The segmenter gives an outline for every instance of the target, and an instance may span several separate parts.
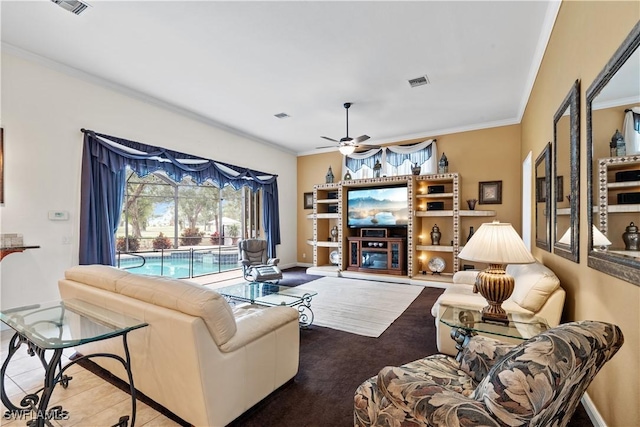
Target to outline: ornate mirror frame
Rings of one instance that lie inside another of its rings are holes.
[[[537,158],[535,164],[535,201],[536,205],[535,212],[536,230],[535,228],[536,246],[551,253],[551,157],[551,143],[549,142]]]
[[[599,212],[594,212],[594,203],[594,181],[599,182],[593,174],[600,172],[594,170],[593,147],[592,109],[594,100],[625,63],[636,51],[640,45],[640,22],[638,22],[607,64],[587,90],[586,94],[587,156],[587,187],[588,193],[587,206],[589,214],[588,266],[636,285],[640,285],[640,258],[611,253],[606,250],[593,250],[593,225],[601,229]]]
[[[580,81],[577,79],[555,114],[553,119],[554,127],[553,183],[553,188],[554,248],[554,253],[574,262],[579,262],[579,239],[580,161]],[[568,165],[561,165],[561,169],[569,172],[568,176],[558,176],[559,160],[567,157],[559,154],[559,150],[564,150],[568,148]],[[569,111],[567,127],[569,144],[564,143],[563,131],[559,129],[559,124],[562,118],[566,116],[567,108]],[[558,230],[559,222],[558,217],[569,214],[568,226]],[[565,196],[562,186],[568,179],[569,183],[568,201]],[[559,206],[569,204],[568,208]]]

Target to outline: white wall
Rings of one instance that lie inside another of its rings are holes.
[[[185,116],[25,59],[2,52],[1,124],[4,129],[5,167],[5,204],[0,209],[0,232],[5,233],[22,233],[26,244],[37,245],[41,248],[7,256],[0,262],[0,307],[6,308],[34,302],[43,302],[58,298],[57,280],[62,277],[65,269],[78,263],[78,235],[80,192],[80,175],[83,135],[79,130],[83,128],[140,142],[169,148],[278,175],[282,244],[276,249],[283,265],[295,265],[296,245],[296,159],[294,155],[211,126]],[[49,210],[64,210],[70,213],[69,221],[51,221],[46,217]],[[62,244],[68,236],[71,244]],[[212,97],[216,94],[202,94]]]

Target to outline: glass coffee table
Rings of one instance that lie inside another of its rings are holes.
[[[446,307],[439,320],[441,322],[451,328],[451,337],[456,343],[456,348],[458,351],[456,358],[459,362],[462,355],[462,351],[468,343],[471,337],[479,333],[505,337],[517,340],[526,340],[550,328],[545,320],[536,316],[520,313],[508,313],[509,322],[506,323],[483,320],[481,310],[474,308],[469,308],[454,306],[444,306]]]
[[[297,308],[299,312],[299,322],[302,327],[308,327],[313,323],[314,315],[311,309],[311,303],[313,296],[317,295],[317,292],[307,289],[299,289],[295,287],[282,286],[264,282],[249,282],[213,289],[222,295],[230,302],[245,302],[268,306],[278,306],[282,305]]]
[[[131,426],[135,425],[136,409],[136,394],[131,370],[130,357],[126,338],[128,333],[136,329],[149,325],[144,322],[80,300],[71,299],[45,304],[37,304],[0,311],[0,320],[16,331],[10,341],[6,359],[0,371],[2,385],[0,396],[3,405],[8,409],[3,416],[5,420],[33,418],[26,424],[31,427],[52,426],[51,420],[67,420],[71,415],[60,406],[48,407],[49,400],[57,383],[66,389],[73,378],[65,374],[66,370],[79,361],[96,357],[105,357],[115,359],[122,364],[128,375],[132,405]],[[30,356],[38,356],[45,371],[44,384],[42,388],[23,397],[17,406],[8,397],[5,391],[6,370],[13,356],[23,343],[27,346],[27,351]],[[64,349],[115,337],[122,337],[125,357],[108,353],[100,353],[84,355],[75,359],[63,366],[61,358]],[[115,426],[127,427],[129,423],[129,416],[121,416]],[[47,351],[53,351],[52,355],[47,359]]]

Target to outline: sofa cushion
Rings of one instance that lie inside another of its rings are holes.
[[[546,302],[548,298],[560,285],[558,277],[549,269],[539,262],[529,264],[511,264],[506,267],[506,272],[515,278],[515,287],[511,299],[522,307],[533,312],[538,312]]]
[[[64,274],[66,279],[86,284],[98,288],[112,292],[116,292],[116,281],[131,274],[128,272],[111,266],[101,265],[79,265],[67,269]]]
[[[194,316],[202,318],[215,342],[219,346],[223,345],[233,337],[237,330],[236,324],[231,307],[221,295],[213,290],[187,281],[158,276],[150,276],[131,274],[116,281],[116,291],[120,294]]]

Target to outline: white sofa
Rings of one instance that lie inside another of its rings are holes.
[[[132,371],[136,389],[195,426],[224,426],[292,378],[298,372],[299,354],[299,335],[298,312],[293,308],[284,306],[264,308],[249,305],[233,309],[219,293],[202,286],[181,280],[151,276],[136,275],[109,266],[94,265],[73,267],[65,272],[65,278],[58,282],[62,299],[80,299],[147,322],[150,326],[130,332],[127,338],[132,360]],[[117,338],[84,345],[76,349],[81,354],[100,352],[114,353],[124,357],[122,340]],[[123,367],[116,361],[104,358],[94,358],[95,362],[125,381],[127,377]]]
[[[533,314],[546,320],[550,327],[555,327],[560,323],[565,297],[565,292],[560,286],[560,281],[552,271],[541,263],[537,262],[530,264],[507,265],[506,269],[507,273],[513,276],[515,281],[513,294],[501,305],[507,312],[514,313]],[[453,279],[453,285],[447,287],[433,305],[431,313],[435,318],[437,345],[439,352],[450,355],[457,355],[456,345],[450,335],[452,329],[439,321],[441,314],[447,306],[453,306],[480,309],[487,305],[486,300],[478,293],[473,293],[473,287],[478,271],[461,271],[454,274]]]

